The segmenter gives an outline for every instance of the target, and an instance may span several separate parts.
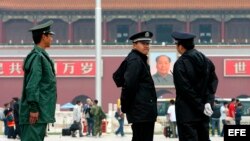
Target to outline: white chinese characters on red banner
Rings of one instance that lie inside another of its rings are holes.
[[[250,59],[225,59],[224,62],[224,76],[233,77],[250,77]]]
[[[95,77],[95,70],[96,72],[95,65],[96,65],[95,60],[83,59],[55,59],[55,68],[56,76],[59,77]],[[23,66],[23,60],[2,60],[1,58],[0,63],[0,77],[23,77],[24,73],[22,68]]]

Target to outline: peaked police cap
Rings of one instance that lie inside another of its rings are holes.
[[[149,31],[145,31],[137,33],[133,35],[129,38],[132,42],[144,41],[149,42],[150,42],[152,37],[153,37],[153,33]]]

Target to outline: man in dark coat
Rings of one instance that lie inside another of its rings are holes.
[[[9,128],[7,125],[7,120],[6,115],[7,117],[8,112],[11,108],[10,107],[10,103],[5,103],[4,106],[4,112],[3,110],[4,118],[3,117],[4,125],[4,135],[6,135],[7,137]]]
[[[32,33],[34,42],[35,44],[33,50],[29,53],[25,59],[23,66],[24,73],[23,88],[22,97],[20,103],[20,107],[19,120],[21,132],[21,141],[42,141],[44,140],[46,128],[48,123],[55,123],[55,111],[57,95],[56,84],[56,77],[54,68],[54,64],[45,49],[50,47],[53,38],[52,36],[54,33],[50,31],[50,27],[53,23],[53,21],[49,21],[45,23],[38,25],[30,29]]]
[[[125,106],[123,102],[129,102],[126,104],[127,108],[126,114],[128,122],[132,124],[132,128],[133,134],[132,141],[152,141],[154,132],[154,125],[156,120],[157,114],[157,99],[154,84],[147,61],[148,58],[147,55],[149,51],[149,46],[151,39],[153,35],[150,31],[145,31],[136,34],[130,37],[133,43],[133,49],[126,58],[126,69],[124,75],[125,82],[122,88],[122,94],[126,98],[121,100],[121,106]]]
[[[11,98],[13,99],[13,111],[15,123],[16,130],[15,128],[16,136],[17,134],[20,138],[20,133],[19,118],[19,109],[20,101],[18,97]]]
[[[177,50],[181,55],[174,65],[173,75],[174,77],[174,82],[176,90],[176,115],[177,125],[178,129],[179,141],[209,141],[209,118],[213,112],[211,106],[214,101],[214,96],[217,88],[218,82],[217,76],[216,76],[214,64],[203,54],[195,49],[194,48],[194,41],[195,35],[189,33],[177,32],[173,32],[172,36],[175,40]]]

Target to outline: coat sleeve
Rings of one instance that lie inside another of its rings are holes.
[[[217,89],[218,84],[218,80],[217,76],[215,72],[215,67],[213,63],[209,60],[208,59],[208,63],[210,70],[208,76],[209,74],[208,83],[207,98],[207,103],[209,103],[213,105],[216,91]]]
[[[32,102],[39,103],[39,99],[40,91],[39,84],[41,80],[42,76],[42,57],[40,55],[36,55],[31,63],[32,64],[26,64],[30,66],[26,81],[25,91],[27,100],[28,102]]]
[[[132,95],[136,93],[138,82],[139,84],[139,76],[140,76],[139,74],[141,69],[141,65],[139,60],[137,59],[133,59],[129,61],[128,61],[126,70],[124,76],[125,81],[123,89],[126,95]]]

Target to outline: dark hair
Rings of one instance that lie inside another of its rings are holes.
[[[18,97],[13,97],[12,99],[16,101],[20,100],[19,99]]]
[[[238,99],[236,99],[237,104],[239,102],[241,101]]]
[[[175,104],[175,100],[171,99],[170,102],[170,104]]]
[[[229,103],[225,101],[226,102],[223,102],[224,107],[225,105]]]
[[[231,102],[236,101],[236,100],[237,99],[233,98],[232,97]]]
[[[219,104],[219,101],[217,100],[213,101],[217,104]]]
[[[32,32],[32,36],[33,38],[34,44],[36,44],[40,43],[42,37],[42,33],[40,32]]]
[[[178,42],[178,45],[182,45],[185,49],[189,50],[194,48],[196,46],[193,44],[188,44],[180,42],[179,44]]]
[[[81,101],[79,100],[77,100],[76,103],[77,104],[81,103]]]
[[[42,36],[43,35],[48,36],[49,34],[50,33],[45,33],[45,34],[41,32],[32,32],[32,34],[33,40],[35,44],[39,44],[41,42]]]
[[[98,99],[97,101],[95,98],[94,103],[98,104]]]
[[[239,102],[237,106],[242,106],[241,102],[240,104]]]

